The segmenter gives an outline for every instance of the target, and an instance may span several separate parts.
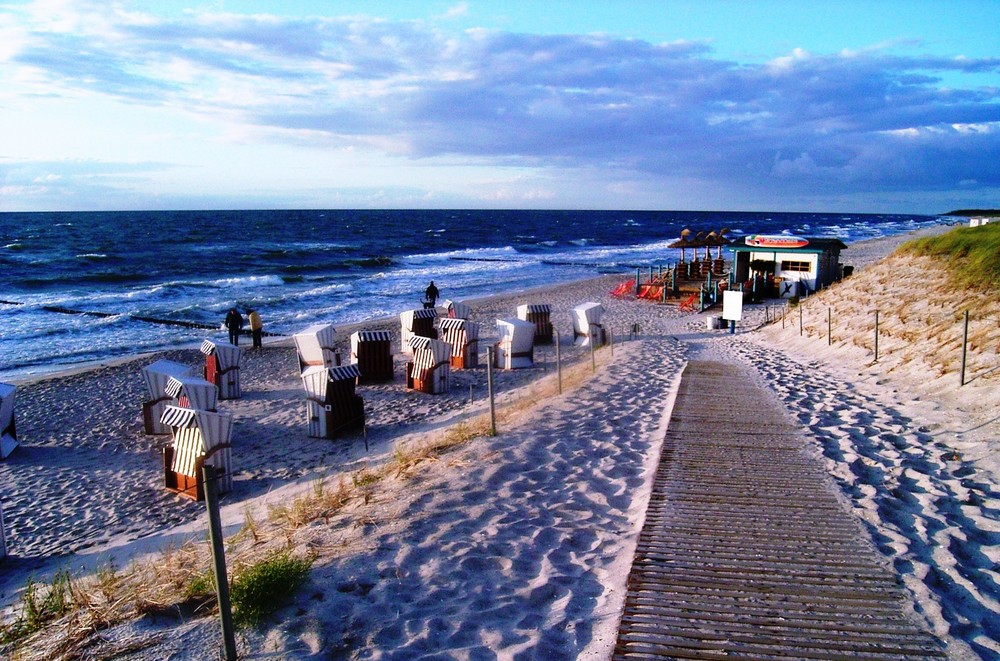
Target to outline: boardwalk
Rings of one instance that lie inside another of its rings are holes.
[[[614,659],[774,659],[901,659],[946,658],[940,643],[905,616],[905,598],[897,582],[836,496],[817,459],[804,453],[801,433],[786,419],[779,405],[733,365],[693,360],[683,374],[632,570]]]

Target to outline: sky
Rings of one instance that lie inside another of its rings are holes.
[[[0,0],[0,211],[298,208],[502,208],[711,210],[922,213],[1000,206],[1000,4],[995,0],[613,1],[561,0],[447,1],[145,0]]]

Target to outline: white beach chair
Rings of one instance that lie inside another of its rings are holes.
[[[181,376],[179,377],[170,377],[165,388],[165,392],[171,399],[171,405],[178,407],[215,412],[217,407],[218,389],[213,383],[201,378],[190,376]]]
[[[142,374],[148,399],[142,404],[144,428],[145,433],[150,435],[159,434],[169,434],[170,430],[160,422],[165,407],[171,402],[172,397],[166,394],[166,386],[171,377],[191,376],[192,368],[183,364],[167,360],[158,360],[142,368]]]
[[[410,337],[421,337],[433,339],[437,339],[437,333],[434,327],[434,321],[437,317],[437,308],[425,308],[407,311],[400,313],[401,331],[401,351],[412,355],[412,347],[410,343]]]
[[[363,399],[355,393],[355,384],[361,373],[357,365],[353,363],[337,367],[327,368],[316,366],[307,368],[301,378],[307,395],[306,410],[309,437],[318,438],[333,438],[340,432],[356,429],[363,429],[365,424],[365,412]]]
[[[233,478],[231,444],[232,419],[230,415],[171,406],[167,406],[161,419],[162,423],[170,428],[173,434],[173,442],[163,450],[163,463],[166,488],[182,495],[200,501],[204,499],[204,482],[202,469],[205,464],[215,467],[218,479],[219,493],[226,493],[232,489]]]
[[[314,366],[333,367],[339,365],[340,357],[334,346],[335,336],[335,328],[328,324],[316,324],[292,335],[298,353],[300,373],[308,367]]]
[[[478,352],[479,324],[465,319],[453,318],[442,318],[439,322],[439,334],[442,341],[449,343],[452,347],[450,364],[453,369],[470,369],[478,367]]]
[[[438,394],[446,392],[450,389],[450,362],[452,346],[446,342],[425,337],[413,336],[409,342],[411,352],[413,356],[413,361],[406,364],[406,370],[407,388],[430,394]]]
[[[551,344],[553,341],[553,327],[551,321],[551,306],[547,304],[523,304],[517,307],[517,318],[523,320],[531,322],[535,325],[534,344]]]
[[[393,372],[394,368],[391,346],[391,333],[387,331],[357,331],[351,334],[351,361],[356,364],[360,372],[359,384],[388,382],[393,380],[394,376]]]
[[[15,396],[16,388],[13,384],[0,383],[0,459],[6,459],[18,445],[15,424]]]
[[[449,318],[468,319],[471,313],[471,307],[463,302],[447,300],[447,298],[443,303]]]
[[[204,373],[206,380],[215,384],[219,391],[219,398],[224,400],[237,399],[241,398],[240,371],[240,363],[243,353],[243,349],[237,346],[226,343],[217,343],[211,340],[204,340],[199,350],[206,356]]]
[[[534,323],[518,319],[497,319],[496,323],[499,337],[499,341],[494,346],[494,366],[503,369],[514,369],[531,367],[534,365],[533,354],[535,327]]]
[[[591,344],[595,347],[603,346],[606,340],[605,332],[601,323],[604,310],[601,304],[594,302],[588,302],[573,308],[574,336],[574,342],[580,346],[587,346]]]

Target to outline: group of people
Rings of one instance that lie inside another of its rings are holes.
[[[229,335],[229,341],[233,346],[238,346],[238,340],[244,326],[244,320],[237,308],[233,307],[228,311],[224,324],[228,331]],[[248,309],[247,314],[247,319],[250,328],[253,348],[260,348],[262,345],[262,322],[259,314],[254,309]]]
[[[229,342],[236,347],[239,343],[239,337],[245,325],[244,319],[236,307],[231,307],[228,312],[224,323],[229,335]],[[247,309],[247,322],[250,328],[253,348],[260,348],[262,344],[262,322],[259,313],[253,309]],[[430,308],[435,306],[439,291],[432,280],[425,291],[424,307]]]

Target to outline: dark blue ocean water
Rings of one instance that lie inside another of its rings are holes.
[[[595,276],[603,272],[633,272],[636,266],[667,265],[679,256],[667,247],[685,227],[697,232],[730,228],[733,237],[753,233],[838,237],[846,242],[899,233],[939,222],[934,216],[716,212],[484,210],[261,210],[257,211],[197,211],[0,213],[0,377],[9,379],[90,361],[180,345],[222,335],[215,331],[140,321],[137,316],[219,326],[229,306],[257,308],[269,332],[290,333],[317,322],[339,324],[392,315],[420,306],[423,290],[432,278],[446,298],[458,300]],[[52,310],[59,308],[94,312],[104,316],[64,314]]]

